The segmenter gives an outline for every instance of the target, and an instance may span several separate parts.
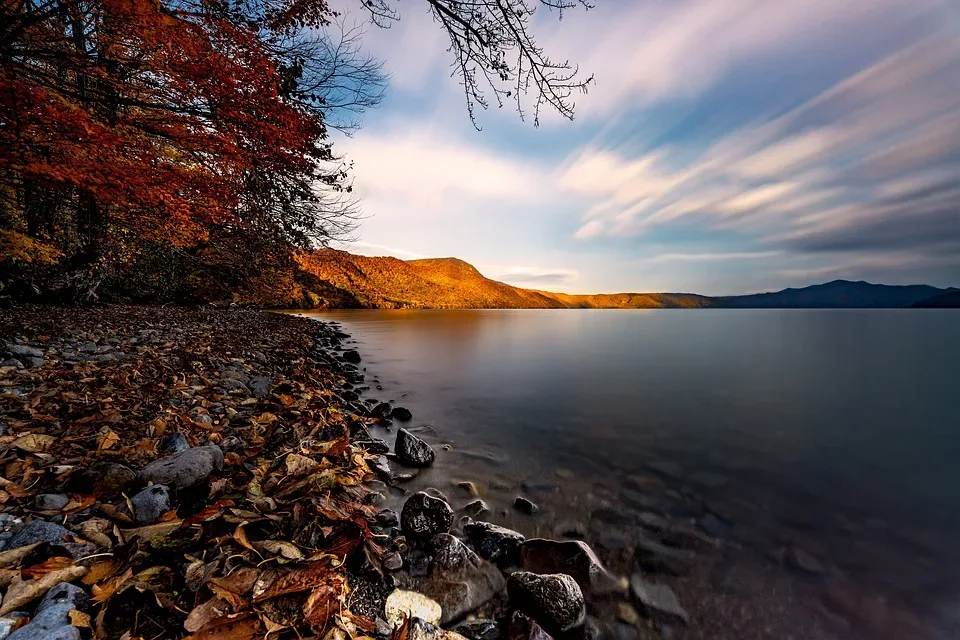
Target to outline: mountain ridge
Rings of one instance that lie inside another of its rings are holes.
[[[944,289],[927,285],[888,285],[857,281],[838,280],[806,287],[737,296],[708,296],[690,293],[630,292],[607,294],[571,294],[521,288],[485,277],[476,267],[458,258],[431,258],[407,260],[391,257],[362,256],[335,249],[321,249],[300,254],[298,258],[300,269],[312,276],[316,284],[306,294],[314,306],[325,308],[433,308],[437,309],[554,308],[650,309],[659,308],[906,308],[923,305],[924,301],[959,291],[954,288]]]

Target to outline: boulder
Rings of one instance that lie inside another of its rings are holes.
[[[523,543],[521,550],[521,558],[523,571],[546,574],[559,573],[570,575],[583,590],[594,595],[602,595],[623,592],[624,588],[619,579],[606,569],[588,544],[579,540],[557,541],[542,539],[530,539]]]
[[[411,587],[437,601],[442,609],[441,623],[446,624],[459,619],[488,602],[505,587],[504,577],[496,566],[479,557],[457,538],[447,533],[442,533],[433,537],[430,544],[433,560],[429,573],[425,577],[411,581]]]
[[[521,547],[526,539],[523,535],[515,531],[487,522],[473,522],[463,526],[464,534],[474,547],[479,555],[486,560],[500,564],[521,564]]]
[[[387,597],[385,607],[386,620],[392,629],[400,625],[404,617],[417,618],[434,625],[439,624],[442,614],[441,605],[427,596],[417,592],[397,589]]]
[[[205,482],[214,471],[219,471],[223,469],[224,460],[222,450],[214,444],[209,444],[202,447],[191,448],[176,454],[152,462],[142,469],[141,476],[145,481],[171,486],[177,489],[182,489]]]
[[[445,500],[431,496],[424,492],[418,492],[407,499],[401,511],[401,527],[404,533],[412,538],[424,538],[431,537],[439,533],[448,533],[454,521],[454,512]]]
[[[483,499],[478,499],[469,503],[462,508],[463,513],[473,518],[480,517],[490,512],[489,506]]]
[[[44,353],[41,349],[25,345],[6,343],[6,349],[12,357],[16,358],[21,360],[25,358],[43,358]]]
[[[402,407],[396,407],[391,410],[390,416],[394,419],[405,422],[412,420],[412,412],[406,408]]]
[[[415,467],[426,467],[432,464],[435,459],[436,455],[432,447],[420,438],[414,435],[405,429],[398,430],[395,448],[395,452],[398,460],[405,465]]]
[[[163,514],[171,510],[170,492],[168,487],[164,485],[153,485],[136,494],[131,498],[135,519],[138,524],[147,525],[157,522]]]
[[[62,494],[40,494],[34,497],[34,505],[38,510],[49,511],[58,511],[64,508],[69,502],[69,495],[60,493]]]
[[[575,580],[571,576],[564,574],[540,575],[525,571],[517,571],[509,577],[507,586],[511,605],[531,618],[548,633],[554,636],[567,632],[583,624],[585,617],[585,603],[582,591]]]
[[[643,581],[641,574],[634,574],[630,580],[630,590],[638,606],[646,616],[656,621],[669,624],[679,622],[687,625],[689,619],[688,615],[682,607],[673,591],[667,586]]]
[[[357,350],[348,350],[343,353],[343,357],[346,362],[353,364],[357,364],[361,362],[361,357]]]
[[[370,413],[372,417],[379,418],[385,418],[389,416],[392,410],[392,406],[388,403],[384,402],[381,402],[371,409]]]

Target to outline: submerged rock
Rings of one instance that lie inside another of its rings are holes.
[[[667,546],[641,535],[637,540],[636,555],[636,561],[640,568],[648,572],[657,573],[665,573],[675,575],[682,575],[686,573],[696,558],[692,552]]]
[[[423,492],[418,492],[406,500],[401,512],[401,527],[404,533],[413,538],[423,538],[430,537],[439,533],[448,533],[454,521],[454,512],[446,501]]]
[[[689,620],[689,616],[682,607],[673,591],[667,586],[643,581],[641,574],[634,574],[630,580],[630,588],[633,596],[644,615],[657,621],[667,623],[674,623],[681,622],[686,625]]]
[[[523,513],[529,515],[533,515],[539,511],[538,505],[526,498],[521,496],[517,496],[514,502],[514,508]]]
[[[576,581],[569,575],[561,574],[540,575],[525,571],[517,571],[508,578],[508,591],[511,604],[517,609],[531,618],[548,633],[555,636],[566,632],[581,625],[585,618],[585,601],[581,590]]]
[[[522,566],[525,571],[544,574],[562,573],[571,576],[583,590],[595,595],[601,595],[625,591],[619,579],[608,571],[590,547],[584,542],[579,540],[557,541],[536,538],[525,541],[521,549]]]
[[[343,357],[346,362],[353,364],[357,364],[361,362],[361,356],[357,350],[348,350],[343,353]]]
[[[154,461],[142,469],[141,475],[144,480],[158,484],[168,485],[178,489],[182,489],[205,482],[214,471],[222,471],[224,463],[223,453],[220,448],[214,444],[209,444],[202,447],[191,448],[171,456]]]
[[[809,553],[797,547],[790,547],[785,552],[783,556],[784,564],[791,568],[815,575],[823,574],[826,570],[823,564],[815,557]]]
[[[430,546],[434,558],[429,572],[424,578],[413,580],[409,586],[437,601],[442,609],[441,623],[445,624],[461,618],[468,613],[485,604],[505,587],[504,576],[496,566],[479,557],[457,538],[449,534],[442,533],[433,537]]]
[[[430,445],[420,438],[414,435],[405,429],[402,428],[398,430],[395,448],[397,459],[403,464],[414,467],[426,467],[430,465],[434,462],[436,455],[434,451]]]
[[[405,422],[412,420],[412,413],[409,409],[402,407],[396,407],[391,410],[390,416],[394,419]]]
[[[521,547],[526,539],[523,535],[515,531],[487,522],[472,522],[463,527],[464,534],[473,545],[479,555],[483,558],[492,562],[507,564],[519,564],[521,560]]]

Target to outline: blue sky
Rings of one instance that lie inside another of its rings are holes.
[[[355,184],[366,217],[348,250],[371,255],[464,258],[487,275],[516,285],[571,292],[670,291],[728,294],[806,285],[837,278],[960,287],[960,6],[953,0],[596,0],[594,10],[568,13],[560,23],[545,10],[536,17],[538,38],[553,58],[575,61],[597,80],[587,95],[578,97],[574,122],[547,114],[536,129],[508,106],[479,113],[480,133],[472,127],[450,66],[444,35],[421,3],[404,0],[401,21],[386,31],[369,26],[365,50],[383,59],[391,80],[383,106],[365,115],[362,129],[338,147],[354,165]]]

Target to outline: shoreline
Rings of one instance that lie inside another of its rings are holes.
[[[544,637],[544,625],[561,638],[738,638],[770,625],[792,631],[785,616],[763,620],[794,592],[769,563],[757,563],[691,522],[617,504],[598,506],[598,496],[557,494],[559,478],[542,478],[540,487],[481,475],[482,460],[453,476],[442,463],[458,449],[435,430],[422,428],[396,405],[373,400],[385,392],[375,371],[367,371],[356,340],[337,323],[259,311],[126,307],[86,310],[31,307],[0,313],[3,346],[28,330],[45,362],[23,370],[0,369],[0,449],[7,463],[0,499],[6,545],[31,517],[66,526],[67,533],[52,529],[30,555],[6,560],[13,547],[0,550],[0,568],[11,581],[63,580],[81,585],[70,601],[104,637],[120,637],[124,621],[112,616],[145,594],[180,611],[154,623],[171,637],[212,638],[218,629],[239,628],[253,637],[275,628],[274,639],[302,633],[390,636],[397,610],[412,607],[431,623],[406,629],[420,640],[485,640]],[[535,607],[536,586],[515,585],[517,569],[571,575],[586,603],[584,623],[562,628],[563,619]],[[158,461],[184,455],[200,456],[202,478],[169,477],[166,495],[152,495],[143,472]],[[624,483],[643,505],[671,487],[661,478],[636,476]],[[40,617],[40,593],[20,606],[21,616],[0,616],[0,631]],[[86,474],[87,467],[107,462],[125,467],[118,486],[95,486],[108,473]],[[440,516],[439,527],[417,532],[405,507],[411,499],[423,502],[417,516]],[[758,579],[785,591],[768,596],[754,587],[732,597],[723,590]],[[399,465],[395,438],[402,426],[410,433]],[[853,636],[800,620],[824,638]],[[808,557],[795,554],[787,560],[803,571],[813,568]],[[586,514],[562,523],[556,512]],[[154,521],[144,525],[138,513],[152,510]],[[540,503],[511,505],[511,495]],[[753,607],[750,617],[734,609],[737,604]],[[174,454],[163,450],[170,445],[190,447]],[[411,591],[432,597],[411,603]],[[173,432],[183,433],[184,443],[171,443]],[[318,605],[337,605],[339,616]],[[347,562],[330,564],[329,552]],[[840,601],[840,618],[852,604]],[[480,524],[486,521],[521,531]]]

